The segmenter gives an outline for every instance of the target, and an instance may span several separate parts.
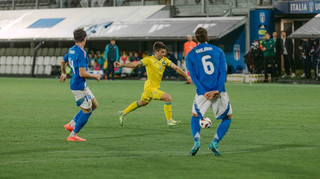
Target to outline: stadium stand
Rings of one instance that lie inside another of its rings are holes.
[[[55,52],[55,48],[49,48],[48,51],[48,56],[53,56]]]
[[[33,54],[34,50],[30,48],[0,48],[0,74],[11,75],[30,75],[32,67],[33,59]],[[51,75],[52,71],[59,71],[61,60],[65,54],[68,50],[68,48],[44,48],[38,50],[35,69],[35,75]]]
[[[6,48],[5,50],[5,54],[3,55],[7,56],[11,56],[12,48]]]
[[[24,56],[20,56],[18,62],[18,70],[17,74],[22,75],[24,71],[25,66],[24,65],[25,57]]]
[[[0,51],[0,56],[4,56],[5,54],[5,48],[1,48]]]
[[[8,56],[6,59],[5,66],[5,74],[11,74],[12,66],[12,56]]]
[[[62,48],[61,52],[59,56],[63,56],[68,52],[68,48]]]
[[[146,39],[158,38],[157,32],[169,34],[165,31],[172,31],[171,27],[176,23],[170,18],[172,14],[167,12],[170,8],[167,6],[162,5],[161,1],[155,0],[146,1],[142,0],[129,1],[125,0],[120,4],[112,4],[111,6],[124,6],[122,7],[88,8],[82,8],[80,12],[89,18],[77,18],[68,14],[79,14],[79,9],[72,8],[66,9],[49,9],[52,8],[57,8],[59,1],[45,0],[14,0],[15,8],[14,8],[11,0],[5,0],[0,2],[0,10],[3,6],[8,9],[29,9],[32,15],[25,13],[28,11],[2,11],[0,14],[8,20],[3,22],[3,27],[7,26],[9,28],[2,28],[0,35],[0,39],[12,43],[4,48],[0,48],[0,74],[25,75],[31,75],[33,60],[34,48],[24,47],[21,45],[15,45],[15,43],[20,41],[24,44],[26,41],[35,42],[39,42],[40,40],[56,42],[73,40],[70,32],[75,28],[74,24],[85,27],[85,29],[92,29],[89,40],[108,40],[112,37],[121,40],[128,39],[127,34],[130,34],[129,38]],[[212,1],[208,1],[204,7],[200,2],[193,0],[185,0],[183,1],[175,1],[174,4],[178,11],[172,12],[174,17],[192,16],[196,17],[198,13],[202,16],[206,13],[212,16],[224,16],[226,12],[231,7],[246,6],[255,0],[238,0],[236,5],[230,0]],[[40,75],[48,75],[59,72],[59,68],[61,60],[68,50],[65,45],[60,45],[64,43],[55,46],[50,43],[44,47],[38,49],[35,67],[35,74]],[[41,28],[31,28],[29,27],[40,20],[47,20],[53,18],[57,12],[64,17],[59,25],[55,25],[50,28],[46,27],[45,34]],[[149,36],[131,33],[132,29],[127,28],[130,33],[126,33],[125,28],[129,26],[132,28],[136,26],[140,28],[140,24],[146,27],[136,32],[140,32],[145,29],[153,28],[152,33],[148,32]],[[236,28],[244,25],[244,19],[235,19],[235,24],[231,24]],[[19,17],[24,19],[18,23],[10,25],[9,22]],[[168,26],[160,26],[155,29],[154,21],[164,23]],[[105,0],[101,0],[100,6],[110,6]],[[39,2],[38,6],[41,11],[34,10],[36,2]],[[83,0],[74,0],[83,7]],[[218,24],[219,23],[210,18],[210,23]],[[93,50],[102,50],[98,48],[90,46]],[[185,39],[185,33],[178,40]],[[189,26],[192,21],[190,18],[187,22]],[[165,40],[172,37],[160,37]],[[84,7],[95,7],[90,4]],[[153,32],[156,36],[150,38]],[[182,18],[176,18],[180,20],[184,22]],[[199,22],[200,18],[194,21]],[[19,33],[24,31],[27,33]],[[174,36],[175,40],[178,37]],[[111,1],[114,3],[118,1]],[[208,18],[205,23],[207,24]],[[147,7],[142,5],[148,5]]]
[[[18,48],[17,51],[16,55],[18,56],[22,56],[23,54],[23,48]]]
[[[31,53],[31,49],[29,48],[24,48],[23,51],[23,56],[31,56],[32,54]]]
[[[42,48],[42,53],[39,53],[40,56],[48,56],[48,48]]]
[[[23,74],[26,75],[30,75],[31,74],[32,66],[32,57],[31,56],[27,56],[25,59],[24,64],[25,66]]]
[[[60,48],[56,48],[54,52],[54,56],[60,56],[61,54],[62,49]]]

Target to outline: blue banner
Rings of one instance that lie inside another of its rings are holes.
[[[273,10],[269,9],[258,9],[256,10],[250,10],[250,45],[254,40],[258,40],[261,42],[266,32],[269,32],[271,36],[274,31],[274,15]]]
[[[298,1],[286,2],[280,1],[282,2],[275,2],[274,4],[275,14],[315,14],[320,13],[320,1]]]
[[[225,36],[217,42],[214,44],[220,47],[224,52],[226,57],[228,67],[228,71],[232,73],[242,73],[245,68],[244,58],[245,52],[245,28],[243,27],[239,27],[239,28],[235,30],[229,34]]]

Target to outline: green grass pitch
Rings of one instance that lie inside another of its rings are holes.
[[[0,78],[0,178],[183,178],[320,178],[320,85],[252,84],[226,84],[226,88],[230,98],[233,110],[233,119],[228,133],[220,143],[221,157],[216,157],[207,149],[220,122],[215,120],[211,111],[206,114],[213,120],[213,127],[201,131],[201,149],[195,157],[187,155],[193,144],[190,129],[191,108],[195,90],[194,85],[187,85],[183,82],[163,81],[160,89],[168,93],[172,96],[173,119],[183,121],[179,127],[167,128],[162,101],[153,101],[147,106],[134,111],[128,115],[123,127],[119,127],[118,111],[123,109],[132,102],[140,98],[143,88],[144,81],[118,80],[112,82],[88,80],[88,84],[98,101],[99,107],[93,114],[86,125],[79,134],[80,137],[87,138],[87,142],[66,142],[68,133],[63,126],[72,119],[79,109],[76,107],[74,98],[69,89],[69,80],[64,85],[56,79],[7,78]]]

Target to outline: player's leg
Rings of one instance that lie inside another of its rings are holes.
[[[124,111],[119,111],[120,119],[119,117],[120,121],[120,126],[122,126],[124,122],[125,118],[125,116],[129,113],[142,106],[146,106],[149,102],[151,99],[146,92],[143,92],[141,96],[141,99],[137,101],[132,102]]]
[[[231,105],[229,101],[229,98],[227,93],[224,92],[220,94],[220,98],[217,98],[212,106],[214,114],[215,114],[216,118],[216,119],[220,119],[222,120],[220,124],[217,129],[216,133],[212,142],[210,143],[209,148],[209,149],[213,151],[213,153],[217,156],[221,155],[220,151],[218,149],[218,144],[223,138],[227,132],[230,126],[232,114],[232,110]]]
[[[194,140],[194,144],[189,154],[192,156],[196,155],[198,151],[200,148],[200,136],[201,128],[199,124],[199,120],[202,119],[205,114],[207,110],[211,105],[211,101],[206,99],[203,95],[200,95],[200,96],[196,94],[196,96],[195,96],[192,108],[192,115],[190,125],[191,123],[191,130],[192,136]]]
[[[76,124],[74,128],[67,139],[69,141],[85,141],[85,139],[81,139],[81,138],[77,136],[78,133],[83,127],[87,122],[92,113],[92,99],[94,99],[94,107],[96,108],[98,104],[92,93],[89,88],[84,88],[86,89],[82,91],[80,90],[72,91],[76,99],[77,103],[77,104],[81,109],[79,113],[80,113],[76,122]]]
[[[94,99],[93,97],[92,102],[92,112],[96,109],[98,108],[98,103],[95,97]]]
[[[157,90],[153,91],[153,99],[161,100],[165,102],[164,105],[164,111],[167,121],[167,125],[169,126],[173,126],[177,125],[182,122],[180,121],[176,121],[172,119],[172,105],[171,96],[168,94],[160,90]]]
[[[91,105],[92,112],[96,109],[98,108],[98,103],[95,97],[89,88],[90,87],[85,88],[86,93],[89,99],[90,97],[91,99],[92,107]]]
[[[68,129],[69,133],[70,131],[71,133],[74,128],[77,122],[77,121],[82,113],[81,112],[82,110],[80,109],[79,111],[74,117],[71,121],[64,126],[67,131]],[[92,103],[92,112],[98,107],[98,103],[96,99],[88,87],[85,90],[87,95],[89,95],[91,99]]]
[[[92,112],[91,108],[87,109],[81,108],[81,114],[75,126],[75,127],[67,139],[69,141],[86,141],[86,139],[81,139],[83,138],[78,137],[78,135],[77,135],[87,122],[92,113]]]
[[[114,69],[113,60],[112,62],[109,58],[108,60],[107,73],[107,79],[110,80],[111,80],[114,75]],[[111,73],[111,78],[110,76]]]
[[[75,126],[77,121],[81,114],[81,108],[79,111],[70,122],[64,125],[64,128],[70,132],[72,132],[72,130],[73,130]]]
[[[200,118],[199,117],[197,114],[192,113],[191,122],[190,121],[192,136],[194,140],[194,144],[190,152],[188,153],[192,156],[195,156],[200,148],[200,135],[201,129],[199,123]]]

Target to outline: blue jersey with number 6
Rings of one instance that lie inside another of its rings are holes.
[[[207,43],[203,43],[198,45],[194,48],[187,54],[186,59],[187,67],[193,82],[197,88],[196,91],[198,95],[204,95],[206,92],[218,90],[220,92],[225,92],[226,70],[226,59],[224,54],[222,50],[216,46]]]
[[[86,72],[88,69],[88,65],[89,59],[86,52],[80,47],[76,45],[74,45],[74,46],[70,48],[68,52],[64,57],[64,61],[68,63],[73,73],[72,78],[70,82],[70,86],[71,90],[82,90],[87,86],[85,78],[81,77],[80,76],[79,72],[79,68],[86,68]]]

